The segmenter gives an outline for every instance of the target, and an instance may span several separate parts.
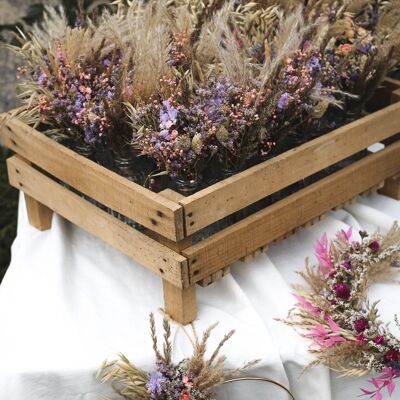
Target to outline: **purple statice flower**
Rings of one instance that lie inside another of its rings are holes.
[[[176,124],[177,120],[178,110],[172,105],[170,101],[166,100],[167,101],[163,101],[162,106],[159,117],[160,117],[160,128],[165,129],[169,129],[170,127],[171,126]]]
[[[284,92],[286,93],[282,94],[279,100],[277,105],[278,109],[282,110],[287,109],[290,103],[290,98],[291,98],[289,93],[288,92]]]
[[[362,54],[368,55],[371,52],[372,48],[371,44],[362,44],[356,49]]]
[[[108,58],[104,58],[102,61],[102,64],[106,67],[110,66],[111,62]]]
[[[162,373],[158,371],[155,371],[151,373],[149,380],[146,386],[149,391],[152,398],[155,398],[161,395],[162,392],[165,385],[168,381],[168,380]]]
[[[107,89],[106,95],[107,96],[105,96],[108,101],[112,100],[114,96],[114,90],[112,90],[111,87],[108,91]]]
[[[321,80],[317,80],[315,84],[315,88],[318,93],[320,93],[322,88],[323,88],[323,84],[322,84]]]
[[[168,139],[169,137],[169,131],[168,129],[164,129],[160,131],[160,136],[165,139]]]
[[[311,76],[313,76],[313,77],[320,72],[322,68],[321,65],[320,61],[317,55],[314,54],[310,59],[307,64],[307,65],[311,70]]]
[[[47,78],[47,76],[44,72],[40,72],[39,77],[38,75],[37,81],[41,86],[42,84],[42,86],[46,84],[48,76]]]

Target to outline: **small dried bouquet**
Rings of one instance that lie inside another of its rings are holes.
[[[126,399],[135,400],[166,400],[170,399],[183,400],[212,400],[215,388],[223,383],[230,377],[235,376],[241,371],[257,363],[257,361],[250,362],[238,370],[232,370],[224,368],[226,358],[220,355],[220,350],[231,337],[235,331],[227,333],[207,360],[205,356],[208,341],[212,332],[216,325],[209,327],[203,334],[202,339],[198,338],[194,330],[193,355],[189,358],[183,360],[176,364],[172,362],[171,326],[166,318],[163,323],[164,333],[162,351],[159,350],[157,339],[154,317],[151,313],[150,318],[151,335],[156,359],[156,369],[151,373],[139,369],[121,354],[119,360],[104,363],[99,373],[99,377],[105,382],[110,381],[115,391]]]

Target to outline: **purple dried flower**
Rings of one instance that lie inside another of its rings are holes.
[[[279,100],[277,105],[278,109],[283,110],[283,109],[287,109],[290,103],[290,95],[288,92],[284,92],[286,93],[282,94]]]
[[[367,54],[371,52],[372,48],[371,44],[363,44],[361,45],[356,49],[361,53],[364,54]]]
[[[311,76],[314,76],[321,71],[321,64],[319,59],[317,55],[314,54],[309,60],[307,64],[307,65],[311,70]]]
[[[39,76],[38,76],[37,80],[40,85],[45,85],[47,81],[47,76],[44,72],[40,72]]]
[[[165,385],[168,381],[168,380],[163,374],[158,371],[156,371],[151,373],[149,380],[146,386],[150,393],[153,398],[159,396],[162,392]]]
[[[161,122],[160,127],[169,129],[169,126],[167,126],[168,122],[171,122],[172,126],[176,124],[178,111],[176,108],[174,108],[170,101],[163,101],[162,106],[160,110],[160,120]]]

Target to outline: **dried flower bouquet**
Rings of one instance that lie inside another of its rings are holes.
[[[376,233],[370,236],[365,232],[360,232],[361,240],[352,239],[352,230],[340,231],[333,240],[329,242],[326,233],[315,247],[318,265],[314,266],[306,265],[306,272],[299,272],[307,284],[307,288],[300,288],[300,293],[295,295],[298,302],[284,323],[300,329],[301,334],[313,340],[309,350],[317,357],[310,367],[322,363],[346,376],[361,376],[371,373],[381,373],[378,377],[369,380],[373,387],[371,390],[362,389],[364,395],[380,400],[384,390],[391,396],[395,388],[394,379],[400,377],[400,340],[390,332],[389,326],[379,319],[377,302],[371,303],[368,299],[368,288],[375,282],[392,279],[398,274],[400,258],[400,229],[396,223],[387,234]],[[397,315],[394,322],[399,326]]]
[[[138,368],[127,359],[124,355],[120,354],[119,360],[104,363],[98,375],[105,382],[110,382],[116,392],[126,399],[135,400],[165,400],[169,399],[184,400],[212,400],[215,388],[234,376],[257,363],[258,359],[248,363],[241,368],[234,370],[224,368],[225,356],[221,356],[220,352],[225,343],[232,337],[234,330],[225,335],[209,358],[205,358],[207,343],[216,324],[209,327],[203,334],[202,339],[198,338],[194,329],[193,354],[190,358],[182,360],[177,364],[173,364],[172,359],[171,326],[167,319],[162,322],[164,331],[162,352],[158,347],[154,316],[151,313],[150,318],[151,337],[156,358],[156,370],[149,373]]]
[[[286,138],[295,136],[302,142],[312,137],[311,131],[325,133],[341,123],[338,114],[361,109],[385,76],[399,61],[398,0],[382,2],[312,1],[305,6],[294,0],[285,3],[210,0],[206,1],[171,0],[154,1],[117,0],[113,9],[93,18],[80,19],[75,27],[70,27],[62,9],[47,8],[43,22],[20,34],[21,46],[12,48],[26,61],[19,71],[21,94],[26,106],[16,114],[29,123],[38,124],[44,132],[127,177],[156,191],[175,184],[187,194],[282,151]]]

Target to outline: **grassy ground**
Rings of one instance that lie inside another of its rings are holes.
[[[10,248],[16,234],[17,215],[18,203],[18,191],[8,185],[8,181],[5,160],[10,155],[9,151],[0,145],[0,281],[1,281],[10,263]]]

